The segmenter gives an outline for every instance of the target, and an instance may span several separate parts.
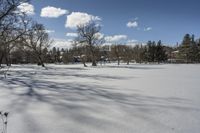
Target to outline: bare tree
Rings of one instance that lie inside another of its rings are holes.
[[[96,54],[95,54],[97,46],[103,43],[103,39],[99,34],[101,33],[99,33],[101,29],[100,25],[99,25],[94,22],[92,22],[86,25],[79,25],[77,28],[78,37],[76,39],[78,42],[84,45],[87,45],[89,49],[91,55],[92,65],[92,66],[96,66],[97,65],[97,61],[96,61],[97,59]]]
[[[133,59],[138,63],[147,62],[147,46],[143,46],[142,44],[138,44],[134,46],[133,49]]]
[[[0,0],[1,5],[0,8],[0,26],[2,26],[5,20],[11,16],[16,16],[16,12],[17,8],[20,4],[24,2],[28,2],[28,0]]]
[[[49,46],[52,42],[49,38],[48,32],[47,34],[44,27],[42,24],[34,23],[33,23],[30,29],[24,37],[22,38],[23,40],[24,45],[29,49],[33,51],[38,62],[38,65],[42,65],[40,66],[45,67],[44,62],[44,57],[43,53],[44,49],[48,48]]]
[[[25,14],[18,16],[12,19],[10,17],[10,21],[9,21],[6,26],[5,24],[1,33],[0,40],[0,51],[1,49],[0,58],[0,66],[2,63],[4,57],[5,60],[7,65],[10,65],[10,53],[13,48],[20,42],[20,37],[24,35],[27,31],[27,28],[30,21],[31,20],[27,18]]]
[[[120,65],[120,61],[123,55],[123,45],[118,45],[120,44],[116,45],[112,45],[111,48],[111,55],[114,60],[117,60],[118,65]]]
[[[127,45],[123,45],[121,46],[122,48],[122,54],[123,60],[127,62],[127,64],[128,66],[130,62],[133,57],[132,47]]]
[[[18,7],[21,3],[22,2],[26,2],[26,0],[0,0],[1,5],[0,8],[0,67],[4,58],[5,60],[7,65],[10,65],[9,58],[9,56],[10,52],[15,45],[17,43],[15,43],[26,31],[26,25],[28,21],[26,15],[23,13],[18,12],[17,6]]]

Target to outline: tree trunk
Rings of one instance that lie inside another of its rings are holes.
[[[0,68],[3,62],[3,54],[2,52],[0,59]]]
[[[91,40],[89,44],[90,48],[90,51],[92,55],[92,66],[97,66],[96,60],[95,57],[95,51],[93,46],[92,45]]]
[[[92,60],[92,66],[97,66],[96,61],[94,60]]]
[[[81,59],[84,66],[85,67],[87,67],[87,65],[86,65],[84,57],[82,58]]]
[[[10,55],[7,51],[7,53],[5,57],[6,64],[7,66],[11,66],[11,62]]]
[[[118,57],[118,65],[120,65],[120,59]]]
[[[39,56],[38,55],[39,62],[37,63],[43,67],[45,67],[44,63],[41,57]]]
[[[87,66],[84,61],[84,67],[88,67]]]
[[[131,64],[130,63],[129,59],[127,62],[127,65]]]
[[[92,66],[97,66],[97,64],[95,58],[94,52],[92,50]]]

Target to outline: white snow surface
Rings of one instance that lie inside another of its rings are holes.
[[[8,127],[8,133],[200,133],[200,65],[178,65],[173,64],[149,65],[141,64],[122,65],[118,66],[114,64],[110,64],[96,67],[90,67],[84,68],[81,64],[73,65],[54,65],[48,64],[48,71],[35,65],[13,65],[8,73],[7,80],[0,74],[0,110],[9,112]]]

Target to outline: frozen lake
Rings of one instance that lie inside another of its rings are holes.
[[[135,64],[118,66],[113,64],[102,66],[85,68],[81,65],[48,65],[48,71],[35,65],[14,65],[10,70],[6,80],[0,74],[0,110],[6,111],[10,112],[8,123],[8,133],[200,133],[200,65],[179,65],[175,64],[161,65],[145,65]]]

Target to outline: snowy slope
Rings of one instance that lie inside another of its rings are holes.
[[[48,70],[43,69],[34,65],[16,65],[11,68],[7,80],[0,74],[0,110],[9,111],[8,133],[200,133],[200,65],[141,65],[137,64],[117,66],[113,64],[100,66],[96,68],[91,67],[85,68],[80,65],[48,65]]]

